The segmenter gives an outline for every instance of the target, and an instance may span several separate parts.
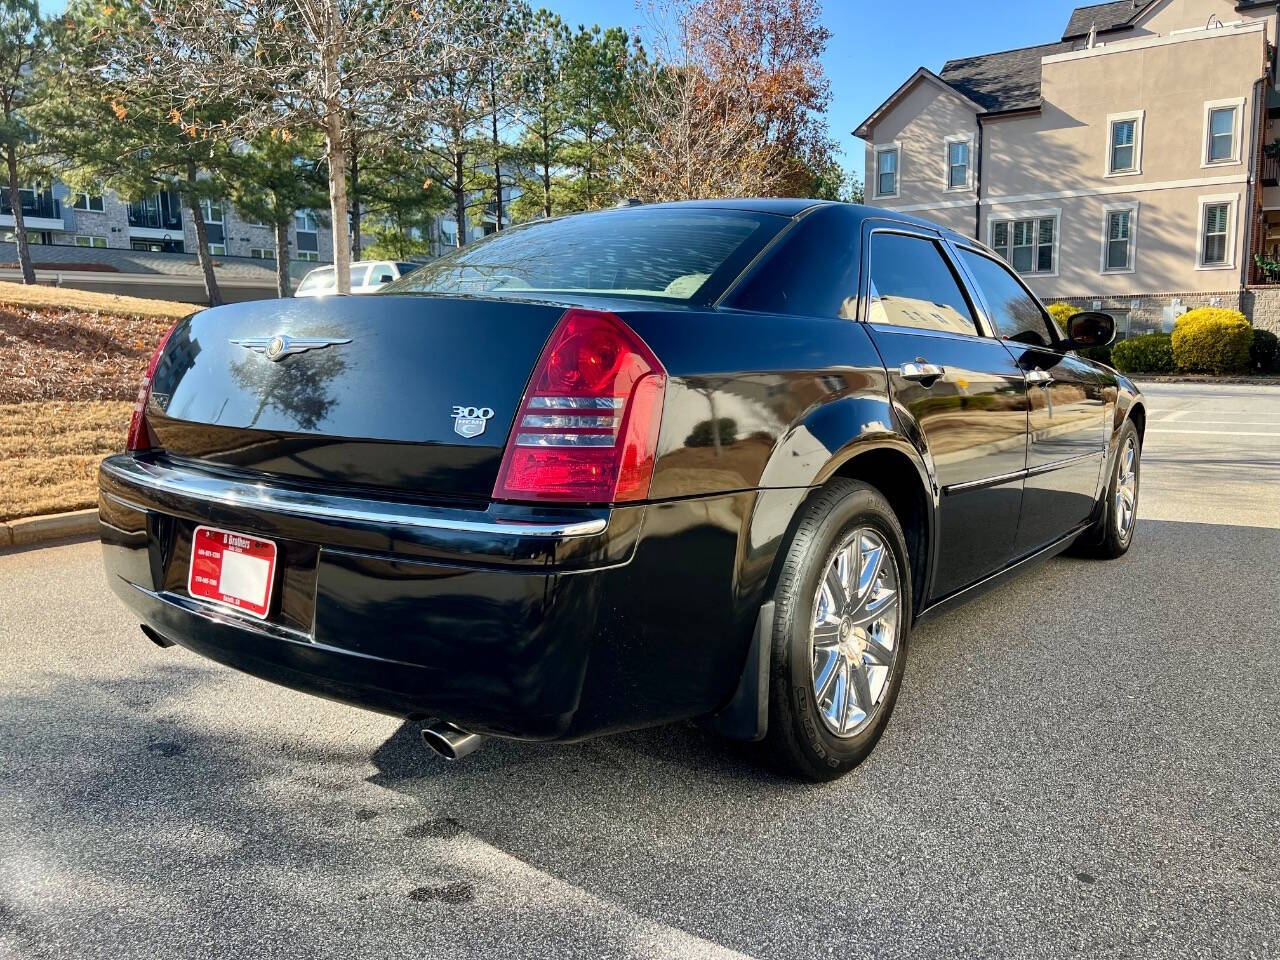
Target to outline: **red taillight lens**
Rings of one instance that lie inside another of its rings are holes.
[[[176,323],[163,336],[152,355],[140,384],[127,436],[126,450],[132,452],[149,449],[155,445],[146,419],[145,410],[151,391],[155,371],[162,353],[170,337],[176,328]]]
[[[494,491],[495,500],[549,500],[600,503],[641,500],[648,495],[655,460],[667,372],[646,344],[616,314],[576,308],[566,311],[542,352],[512,429]]]

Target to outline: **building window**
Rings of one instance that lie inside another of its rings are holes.
[[[209,252],[211,256],[226,256],[226,248],[225,244],[215,243],[209,243]]]
[[[295,259],[303,261],[314,262],[318,262],[319,258],[317,251],[299,250]]]
[[[900,147],[895,145],[875,148],[875,158],[876,198],[896,198],[899,194],[899,169]]]
[[[1205,103],[1205,123],[1204,166],[1240,163],[1240,119],[1244,103],[1243,99]]]
[[[1056,273],[1058,229],[1059,213],[1049,214],[1024,219],[991,221],[991,245],[1019,274],[1038,275],[1051,275]]]
[[[103,212],[104,208],[104,199],[102,195],[96,195],[87,193],[76,193],[73,208],[77,210],[89,212]]]
[[[1135,113],[1111,115],[1108,119],[1109,140],[1108,145],[1108,157],[1106,175],[1111,176],[1141,173],[1141,148],[1144,114],[1140,111]]]
[[[967,189],[969,185],[970,142],[967,138],[963,140],[952,140],[947,143],[947,189]]]
[[[317,224],[313,211],[303,209],[296,212],[294,217],[295,223],[295,227],[298,232],[309,232],[313,233],[317,231]]]
[[[1104,226],[1101,273],[1133,273],[1135,268],[1135,258],[1137,218],[1137,207],[1132,205],[1107,207],[1104,214]]]
[[[250,257],[256,259],[260,259],[275,260],[275,252],[273,248],[250,247]]]
[[[1234,255],[1232,235],[1236,197],[1209,197],[1200,199],[1200,229],[1198,267],[1202,269],[1220,269],[1233,267]]]
[[[203,218],[206,224],[223,224],[224,221],[222,203],[203,198],[200,203]]]
[[[75,245],[80,247],[107,248],[107,238],[103,236],[83,235],[76,235],[74,239]]]

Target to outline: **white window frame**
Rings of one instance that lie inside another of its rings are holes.
[[[944,192],[969,192],[973,190],[974,176],[974,138],[972,134],[962,134],[945,138],[944,144],[944,169],[943,180]],[[951,149],[953,144],[964,143],[968,149],[967,156],[965,182],[961,185],[955,186],[951,185]],[[899,157],[899,168],[902,161]]]
[[[1133,111],[1108,115],[1107,122],[1107,139],[1105,149],[1104,178],[1141,176],[1142,172],[1142,159],[1145,121],[1145,110]],[[1116,123],[1134,122],[1133,169],[1115,170],[1112,166],[1114,155],[1114,128]]]
[[[319,262],[319,255],[318,251],[306,251],[296,250],[294,259],[307,262]]]
[[[903,166],[903,156],[901,144],[898,140],[890,143],[875,145],[873,149],[872,175],[874,179],[874,191],[872,195],[873,199],[898,199],[901,195],[901,190]],[[886,194],[880,192],[879,158],[881,153],[895,152],[896,156],[894,180],[895,192]]]
[[[1129,202],[1105,205],[1103,210],[1100,262],[1100,273],[1106,275],[1135,274],[1136,264],[1139,210],[1140,204],[1136,202]],[[1109,268],[1107,262],[1110,242],[1109,229],[1111,214],[1119,212],[1129,212],[1128,268]]]
[[[209,247],[209,252],[211,256],[227,256],[225,243],[212,243],[208,245]]]
[[[1055,278],[1059,276],[1060,250],[1062,235],[1062,208],[1047,208],[1043,209],[989,215],[987,245],[995,251],[994,230],[997,223],[1007,223],[1011,225],[1017,221],[1053,218],[1055,221],[1054,236],[1052,247],[1052,271],[1023,273],[1016,269],[1011,261],[1005,260],[997,251],[996,256],[1008,266],[1013,273],[1027,281],[1044,278]],[[1012,238],[1009,246],[1012,251]]]
[[[108,238],[104,236],[83,234],[78,234],[74,236],[74,245],[78,247],[87,248],[106,248],[108,245]],[[101,241],[101,243],[95,243],[92,241]],[[82,243],[81,241],[87,241]]]
[[[1240,97],[1205,102],[1204,107],[1201,147],[1201,168],[1211,168],[1237,165],[1242,162],[1243,125],[1244,121],[1246,98]],[[1210,119],[1213,112],[1222,109],[1233,109],[1235,113],[1233,125],[1232,153],[1227,160],[1210,160]]]
[[[98,213],[105,212],[105,200],[104,195],[100,193],[94,194],[83,192],[78,192],[73,195],[72,208],[79,212],[89,212]],[[96,210],[90,206],[92,200],[98,200],[99,206]],[[78,206],[83,199],[84,206]]]
[[[1236,237],[1238,225],[1238,213],[1239,193],[1198,197],[1196,270],[1236,270]],[[1205,263],[1204,259],[1205,249],[1205,211],[1209,205],[1228,204],[1228,214],[1226,254],[1224,263]]]
[[[251,247],[249,253],[250,258],[257,259],[275,261],[276,257],[276,253],[274,247]]]
[[[318,223],[313,210],[303,208],[294,212],[294,221],[295,233],[318,233]],[[303,226],[307,223],[311,223],[310,227]]]
[[[206,198],[200,200],[202,218],[206,224],[217,224],[225,227],[225,222],[226,210],[223,201],[213,201]],[[216,220],[212,216],[212,207],[216,204],[219,208],[220,214]]]

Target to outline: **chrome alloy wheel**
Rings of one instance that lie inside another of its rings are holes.
[[[855,735],[873,716],[887,694],[898,648],[899,584],[897,564],[882,535],[869,527],[856,529],[837,551],[815,595],[811,642],[813,687],[823,722],[831,732],[843,738]]]
[[[1138,490],[1137,467],[1137,445],[1134,437],[1130,436],[1126,441],[1119,458],[1118,474],[1115,492],[1114,517],[1117,533],[1121,541],[1126,541],[1134,523]]]

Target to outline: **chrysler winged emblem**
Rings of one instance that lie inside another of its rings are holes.
[[[260,353],[264,353],[270,361],[279,362],[289,356],[351,342],[351,338],[312,338],[292,337],[282,334],[274,337],[264,337],[231,339],[230,342]]]

